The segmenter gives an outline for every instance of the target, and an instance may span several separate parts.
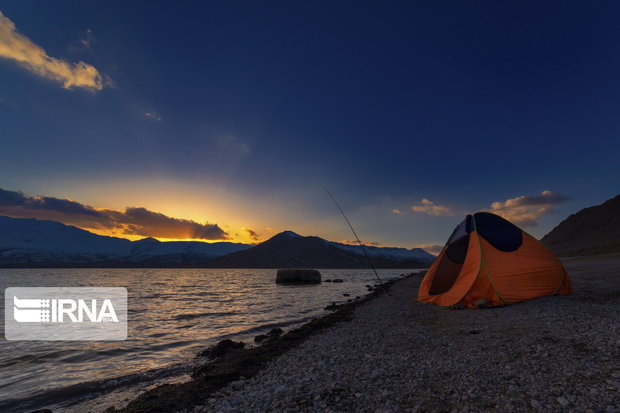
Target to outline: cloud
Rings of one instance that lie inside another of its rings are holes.
[[[68,46],[69,51],[74,52],[92,52],[92,47],[96,42],[96,38],[95,38],[91,29],[87,29],[78,40],[78,41]]]
[[[541,216],[554,211],[552,207],[570,199],[560,194],[545,189],[539,196],[521,196],[503,201],[493,202],[490,208],[484,210],[499,215],[520,226],[535,226],[539,223],[537,221]]]
[[[127,224],[132,234],[147,236],[154,236],[166,238],[189,238],[213,240],[226,238],[226,234],[217,224],[201,224],[194,221],[169,217],[163,214],[151,211],[142,207],[129,207],[122,213],[115,212],[121,222]]]
[[[107,209],[99,209],[71,200],[45,196],[30,197],[21,192],[5,190],[0,188],[0,214],[15,217],[47,219],[54,220],[84,228],[109,232],[117,234],[147,236],[164,238],[181,239],[191,238],[195,239],[216,240],[230,239],[228,235],[218,224],[200,223],[190,220],[174,218],[142,207],[129,207],[122,211]]]
[[[442,251],[443,247],[444,246],[437,244],[421,244],[416,247],[416,248],[420,248],[432,254],[436,255]]]
[[[78,87],[97,92],[103,88],[103,78],[96,68],[83,62],[72,63],[49,56],[43,48],[37,45],[25,36],[18,32],[13,22],[0,12],[0,56],[13,61],[29,71],[47,79],[62,83],[63,87],[67,89]]]
[[[249,238],[255,241],[257,241],[260,239],[260,235],[255,231],[249,228],[243,226],[242,231],[246,233]]]
[[[371,241],[362,241],[362,244],[366,246],[375,246],[377,247],[381,245],[379,242]],[[358,240],[341,240],[340,243],[350,245],[358,245],[360,244],[356,241]]]
[[[391,212],[395,214],[401,214],[401,211],[398,209],[392,209]]]
[[[143,111],[143,115],[148,118],[155,121],[162,121],[160,114],[154,111],[145,111],[147,110]]]
[[[107,75],[104,74],[103,77],[103,86],[111,88],[117,88],[118,85],[117,84],[114,80]]]
[[[451,215],[452,211],[450,207],[445,206],[437,204],[425,198],[423,198],[419,204],[411,206],[414,212],[422,212],[434,216]]]

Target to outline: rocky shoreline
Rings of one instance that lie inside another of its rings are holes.
[[[326,308],[332,312],[302,325],[282,335],[281,329],[274,329],[267,335],[257,336],[255,340],[261,345],[247,348],[244,343],[225,340],[212,347],[197,354],[191,380],[187,382],[163,385],[144,393],[121,408],[110,407],[105,412],[124,412],[128,413],[190,411],[196,406],[200,409],[206,398],[213,393],[229,384],[253,377],[270,362],[287,351],[297,346],[313,335],[340,322],[351,320],[356,307],[385,293],[396,283],[413,276],[420,278],[425,272],[418,273],[402,274],[402,278],[383,283],[383,287],[367,286],[370,293],[363,297],[330,304]]]
[[[350,305],[254,349],[232,352],[202,378],[195,378],[191,388],[169,387],[147,394],[131,403],[123,411],[248,412],[516,412],[523,411],[617,413],[620,409],[620,256],[580,257],[563,260],[573,280],[575,291],[574,295],[547,297],[507,307],[477,310],[448,309],[413,301],[421,277],[409,277],[391,286],[389,295],[374,293],[362,302]]]

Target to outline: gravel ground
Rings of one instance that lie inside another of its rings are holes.
[[[383,295],[357,308],[353,321],[340,324],[314,336],[277,359],[253,378],[234,382],[213,395],[193,411],[206,412],[453,412],[516,411],[591,412],[620,412],[620,257],[574,258],[564,260],[575,287],[574,295],[549,297],[502,308],[478,310],[452,310],[433,305],[414,302],[420,277],[403,280],[394,285],[389,296]]]

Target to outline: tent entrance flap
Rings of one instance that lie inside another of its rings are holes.
[[[434,295],[443,294],[451,289],[459,275],[466,258],[471,235],[467,234],[452,242],[446,249],[440,260],[435,274],[429,290],[429,294]]]

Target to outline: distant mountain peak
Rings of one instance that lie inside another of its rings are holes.
[[[436,256],[436,254],[432,254],[422,248],[414,247],[410,249],[409,250],[409,251],[414,252],[422,252],[427,253],[431,255]]]
[[[151,237],[148,237],[141,239],[135,242],[142,243],[146,243],[153,244],[162,242],[158,240],[155,238]]]
[[[286,230],[276,235],[278,237],[297,238],[302,238],[304,237],[290,230]]]
[[[437,258],[421,250],[417,251],[410,251],[404,248],[385,248],[370,246],[365,246],[366,254],[364,252],[360,246],[350,245],[332,242],[316,236],[302,236],[291,231],[285,231],[264,242],[246,250],[236,252],[214,259],[209,263],[215,267],[242,268],[359,268],[366,269],[370,266],[364,255],[370,256],[375,268],[426,268]]]

